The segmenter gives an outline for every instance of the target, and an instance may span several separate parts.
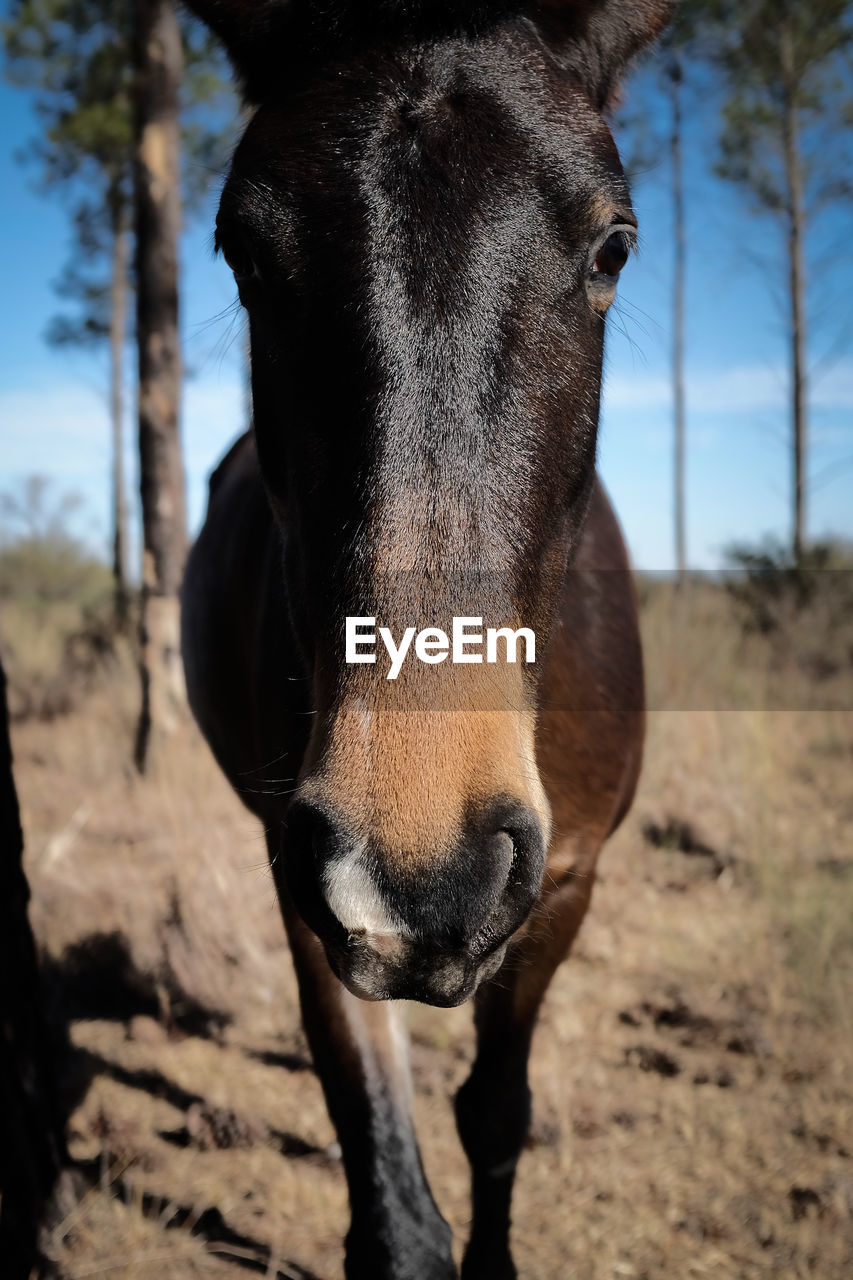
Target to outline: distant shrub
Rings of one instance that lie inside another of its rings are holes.
[[[729,549],[727,570],[691,573],[680,589],[674,573],[641,574],[637,577],[648,706],[653,709],[833,708],[853,711],[853,547],[836,542],[816,547],[795,567],[783,549],[772,544]]]
[[[749,628],[766,634],[783,625],[793,613],[799,613],[822,600],[832,599],[842,608],[849,604],[853,577],[853,546],[837,541],[814,544],[806,551],[800,561],[794,561],[788,549],[775,542],[768,542],[757,548],[739,544],[728,547],[726,554],[727,564],[737,575],[728,579],[728,591],[744,607],[744,619]]]
[[[70,517],[81,505],[73,495],[51,496],[49,483],[38,476],[29,478],[20,494],[0,493],[0,635],[9,683],[10,712],[14,718],[49,718],[69,712],[106,662],[115,657],[115,634],[112,599],[112,577],[108,568],[69,528]]]
[[[810,546],[799,561],[794,561],[786,547],[770,542],[758,547],[735,545],[727,550],[727,562],[734,572],[727,577],[727,591],[736,604],[743,630],[766,637],[777,660],[791,660],[818,681],[853,669],[853,545],[839,541],[827,541]]]
[[[80,497],[70,492],[53,497],[50,483],[44,476],[30,476],[22,485],[20,493],[6,492],[0,494],[0,601],[16,600],[21,603],[46,606],[71,602],[83,609],[99,605],[111,590],[111,577],[106,565],[70,531],[70,519],[81,506]]]
[[[111,575],[106,566],[78,542],[69,537],[32,535],[0,547],[0,601],[16,600],[34,607],[42,607],[71,602],[82,609],[93,608],[109,597],[112,587]]]

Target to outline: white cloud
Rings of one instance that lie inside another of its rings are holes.
[[[86,385],[74,382],[0,392],[0,488],[15,488],[27,475],[40,474],[51,478],[56,492],[78,492],[85,501],[85,529],[94,527],[100,540],[109,526],[108,509],[110,463],[110,436],[108,410],[105,397]],[[191,529],[198,528],[206,499],[206,478],[232,440],[242,431],[245,417],[243,389],[238,379],[230,375],[185,383],[182,423]],[[135,506],[137,487],[135,423],[129,406],[126,423],[126,472],[131,503]]]
[[[721,413],[738,414],[785,410],[787,406],[787,371],[767,365],[753,365],[715,371],[688,371],[686,392],[689,414]],[[665,375],[642,373],[631,375],[618,373],[605,379],[604,411],[660,412],[669,410],[672,396],[670,379]],[[842,361],[813,382],[810,404],[814,410],[853,410],[853,361]]]
[[[104,547],[109,526],[108,509],[110,454],[109,425],[105,396],[78,382],[37,384],[0,393],[0,490],[19,485],[24,477],[37,472],[52,478],[56,492],[73,491],[82,494],[86,505],[82,517],[87,535]],[[616,374],[607,381],[602,449],[605,476],[612,486],[643,563],[664,563],[663,548],[668,546],[670,521],[667,465],[660,455],[670,451],[670,387],[667,377],[643,371],[634,375]],[[754,413],[785,413],[785,374],[767,366],[744,366],[731,369],[689,374],[687,391],[690,420],[690,476],[697,498],[692,515],[695,547],[721,543],[706,530],[712,505],[701,490],[698,455],[703,454],[702,466],[725,466],[733,454],[733,434],[725,429],[724,417]],[[245,417],[244,388],[238,371],[224,369],[186,382],[183,421],[190,527],[196,531],[205,509],[207,475],[243,428]],[[853,407],[853,360],[842,361],[814,384],[812,406],[824,414],[813,433],[814,448],[842,447],[850,438],[849,412]],[[759,532],[786,518],[765,494],[749,517]],[[129,406],[127,440],[128,489],[135,509],[137,499],[136,452],[133,415]],[[773,468],[783,467],[784,452],[768,454]],[[828,502],[834,492],[829,488],[814,499]],[[702,563],[716,555],[708,551]]]
[[[91,465],[93,460],[99,463],[109,458],[108,419],[104,398],[85,385],[71,384],[48,387],[35,387],[0,393],[0,463],[4,472],[56,472],[78,473]]]

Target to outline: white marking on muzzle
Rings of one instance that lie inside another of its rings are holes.
[[[406,937],[408,932],[403,922],[385,901],[369,869],[365,864],[363,850],[357,849],[328,863],[323,874],[323,886],[328,906],[345,929],[352,933],[364,930],[370,933]]]

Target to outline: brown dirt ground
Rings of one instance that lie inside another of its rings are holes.
[[[535,1124],[518,1176],[512,1239],[522,1280],[659,1280],[779,1276],[845,1280],[853,1274],[853,714],[758,711],[653,713],[642,789],[632,813],[603,856],[600,882],[573,958],[558,972],[547,1000],[532,1053]],[[67,718],[17,725],[14,740],[37,936],[46,954],[49,998],[73,1014],[65,1074],[71,1151],[89,1172],[90,1190],[53,1231],[52,1247],[63,1277],[174,1278],[240,1275],[241,1271],[340,1280],[348,1208],[339,1154],[299,1024],[294,983],[259,831],[224,783],[194,729],[170,742],[153,776],[140,782],[128,764],[134,690],[129,683],[96,693]],[[470,1011],[410,1007],[418,1123],[431,1182],[461,1251],[469,1213],[465,1162],[453,1127],[451,1101],[472,1056]]]

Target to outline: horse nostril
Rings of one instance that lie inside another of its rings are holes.
[[[287,888],[300,914],[315,932],[344,941],[347,933],[329,908],[325,890],[328,868],[351,847],[351,838],[343,823],[319,807],[301,799],[293,802],[287,814],[284,826],[283,859]]]
[[[427,899],[413,896],[409,901],[407,914],[414,936],[442,940],[475,956],[496,947],[521,925],[539,891],[544,864],[544,844],[539,819],[525,806],[509,797],[497,797],[493,802],[470,814],[453,854],[444,862],[435,882],[438,890]]]
[[[507,876],[510,874],[517,859],[518,852],[515,838],[510,831],[503,829],[498,832],[494,838],[500,862],[506,865]]]
[[[501,824],[487,844],[491,870],[493,892],[491,896],[490,928],[513,931],[522,922],[539,890],[544,869],[544,840],[540,822],[534,813],[521,804],[513,804],[494,816]]]
[[[425,872],[423,862],[406,861],[368,835],[360,838],[338,812],[300,797],[293,802],[286,821],[283,863],[287,890],[302,918],[339,957],[345,953],[351,962],[402,965],[404,953],[416,967],[453,954],[474,965],[494,952],[523,922],[539,890],[544,863],[543,838],[539,820],[531,810],[509,796],[498,796],[490,803],[471,810],[450,852],[434,855]]]
[[[491,883],[491,892],[486,909],[489,912],[497,908],[504,895],[516,858],[516,843],[512,833],[501,828],[485,841],[487,865],[481,869]]]

